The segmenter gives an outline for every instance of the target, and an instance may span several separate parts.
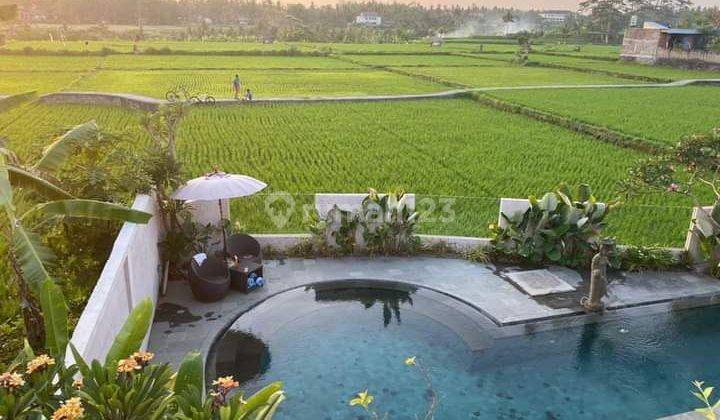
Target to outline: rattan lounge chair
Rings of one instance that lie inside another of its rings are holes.
[[[230,274],[226,262],[223,260],[209,255],[201,265],[199,265],[194,258],[191,262],[190,285],[192,292],[196,299],[205,302],[213,302],[221,299],[228,293],[230,285]]]

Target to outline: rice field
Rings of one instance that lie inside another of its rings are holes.
[[[468,99],[456,99],[376,103],[338,103],[193,109],[182,126],[178,150],[190,177],[203,173],[216,164],[228,171],[244,173],[269,182],[269,194],[288,192],[295,206],[286,224],[278,225],[267,215],[266,204],[278,211],[284,201],[266,202],[276,196],[266,194],[233,203],[234,219],[249,231],[303,232],[303,205],[310,205],[316,192],[363,192],[369,187],[385,189],[400,188],[419,194],[423,232],[472,236],[487,235],[487,224],[497,218],[499,197],[524,197],[545,192],[560,182],[591,182],[601,199],[615,198],[617,185],[633,162],[645,155],[595,140],[560,127],[488,108]],[[572,84],[632,84],[641,82],[589,72],[507,64],[517,47],[514,43],[450,42],[436,49],[423,42],[407,44],[197,43],[143,41],[140,48],[164,48],[193,52],[198,55],[156,55],[60,56],[0,55],[0,95],[36,90],[42,93],[65,90],[131,93],[163,98],[167,91],[181,84],[193,92],[204,92],[219,98],[230,98],[232,77],[239,72],[245,88],[252,89],[256,98],[428,93],[449,89],[448,84],[476,87],[507,87]],[[720,121],[718,88],[708,86],[658,89],[562,89],[494,91],[493,96],[671,145],[681,136],[710,129]],[[37,154],[54,136],[79,123],[95,118],[106,129],[145,142],[145,134],[138,128],[139,113],[118,108],[28,103],[0,114],[0,136],[9,137],[11,146],[25,159]],[[655,196],[631,201],[610,216],[611,231],[622,243],[682,245],[690,214],[690,204],[672,198]],[[706,73],[589,59],[532,54],[531,60],[599,70],[681,79],[710,76]],[[11,43],[7,48],[101,49],[105,47],[131,52],[131,42],[50,43],[34,42],[29,44]],[[288,50],[334,52],[328,57],[294,56],[229,56],[212,52]],[[577,54],[611,55],[616,47],[585,46]],[[461,55],[477,52],[481,43],[483,54]]]
[[[574,56],[593,57],[597,57],[602,59],[606,59],[610,58],[619,59],[621,47],[618,45],[600,45],[586,44],[582,45],[553,43],[549,43],[541,45],[533,45],[533,51],[559,53]]]
[[[35,91],[41,94],[62,90],[70,86],[84,74],[76,72],[56,72],[58,71],[36,72],[19,71],[15,72],[0,72],[0,95],[16,94],[31,91]]]
[[[139,139],[144,138],[144,133],[139,125],[141,114],[136,111],[132,111],[117,107],[105,106],[46,105],[35,103],[29,103],[0,114],[0,136],[8,139],[10,148],[24,161],[33,161],[40,157],[43,148],[49,144],[52,140],[74,126],[94,119],[103,129],[115,134]]]
[[[478,46],[471,44],[446,44],[441,47],[432,47],[429,40],[406,43],[379,44],[347,43],[301,43],[296,45],[304,50],[330,52],[344,54],[371,54],[375,53],[380,54],[410,54],[417,53],[426,54],[445,53],[451,51],[474,51]]]
[[[239,73],[244,87],[252,90],[256,98],[269,97],[304,97],[329,95],[334,96],[351,96],[431,92],[446,90],[444,86],[380,70],[245,70]],[[193,92],[203,92],[219,98],[228,98],[232,96],[232,81],[235,71],[215,70],[184,71],[180,70],[161,71],[102,71],[91,74],[81,80],[74,86],[74,90],[128,93],[160,98],[164,98],[167,91],[181,85]]]
[[[405,102],[258,106],[249,108],[200,108],[193,110],[181,128],[178,152],[190,177],[204,173],[216,164],[228,171],[248,174],[268,182],[270,194],[289,192],[294,206],[286,224],[277,225],[265,212],[266,205],[281,213],[277,206],[288,206],[284,198],[273,201],[274,194],[233,201],[233,218],[248,231],[303,232],[303,205],[312,203],[312,194],[319,192],[361,192],[372,186],[382,190],[400,188],[419,194],[420,206],[426,217],[421,226],[421,232],[463,235],[487,235],[487,223],[497,219],[499,197],[523,197],[544,192],[560,182],[590,182],[601,199],[615,198],[616,183],[623,178],[629,166],[643,154],[593,140],[558,127],[483,107],[468,99]],[[0,115],[0,136],[6,136],[22,156],[29,157],[40,150],[55,135],[75,124],[92,119],[115,133],[123,133],[143,141],[144,137],[137,127],[138,113],[110,107],[67,105],[27,105]],[[689,204],[664,197],[653,197],[630,203],[610,217],[611,233],[626,243],[678,245],[682,243],[690,212]]]
[[[7,72],[82,72],[87,71],[102,65],[103,61],[103,57],[73,57],[51,56],[30,56],[0,55],[0,74]]]
[[[495,64],[475,58],[452,55],[442,55],[438,54],[434,55],[386,55],[345,55],[343,57],[364,65],[392,67],[410,67],[421,66],[425,67],[462,66],[470,67],[477,66],[487,66]]]
[[[404,68],[403,70],[414,74],[432,77],[445,81],[464,85],[470,87],[536,86],[543,85],[548,86],[574,84],[618,84],[639,83],[613,77],[572,71],[526,66],[502,65],[488,65],[479,67],[428,67]],[[490,64],[490,60],[485,60]]]
[[[331,58],[320,57],[268,56],[229,56],[207,55],[200,56],[188,55],[110,55],[103,62],[103,69],[108,70],[201,70],[209,69],[226,70],[261,69],[352,69],[361,67],[351,63]]]
[[[174,51],[201,52],[217,52],[232,51],[255,52],[281,51],[295,48],[299,49],[298,44],[278,42],[269,44],[254,42],[206,42],[164,41],[148,40],[137,43],[140,52],[149,48],[158,49],[168,48]],[[76,53],[101,51],[106,48],[111,49],[119,53],[133,53],[134,41],[87,41],[87,45],[84,41],[51,41],[10,41],[1,49],[11,51],[21,51],[27,48],[58,52],[67,51]]]
[[[603,60],[596,60],[580,58],[552,56],[539,54],[530,54],[530,61],[545,64],[554,64],[589,70],[594,70],[623,73],[633,75],[650,77],[671,80],[720,78],[720,71],[685,70],[664,66],[653,66],[635,63],[619,61],[614,62]]]
[[[663,142],[672,145],[684,136],[709,130],[720,125],[720,87],[712,86],[690,86],[679,88],[607,89],[587,89],[493,92],[492,96],[546,111],[571,117],[586,122],[607,127],[620,132]]]

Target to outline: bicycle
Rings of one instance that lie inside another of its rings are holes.
[[[184,101],[194,105],[201,104],[206,105],[213,105],[217,102],[214,97],[205,93],[200,93],[190,94],[188,90],[183,86],[178,86],[166,93],[165,97],[168,102],[175,103]]]

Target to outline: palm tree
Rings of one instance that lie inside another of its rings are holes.
[[[28,339],[33,346],[42,345],[46,329],[53,328],[52,320],[43,319],[43,313],[51,313],[51,305],[58,304],[47,294],[40,293],[52,279],[47,267],[51,266],[54,258],[53,252],[41,242],[40,237],[32,228],[61,217],[73,217],[146,223],[152,215],[116,204],[93,200],[79,199],[63,189],[52,175],[82,144],[99,138],[99,131],[95,121],[76,126],[61,136],[44,150],[41,159],[33,165],[22,164],[14,153],[1,143],[0,148],[0,204],[6,213],[1,227],[3,237],[8,245],[8,253],[21,301],[23,318]],[[20,195],[24,197],[39,197],[39,202],[21,214],[16,204]],[[15,195],[15,188],[21,193]]]
[[[509,32],[509,27],[511,23],[515,21],[515,17],[512,12],[512,10],[509,10],[504,16],[503,14],[502,20],[505,24],[505,35],[507,36]]]

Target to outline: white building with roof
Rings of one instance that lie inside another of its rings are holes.
[[[382,26],[382,17],[375,12],[363,12],[355,18],[355,23],[359,25],[376,26]]]
[[[554,25],[562,25],[571,18],[572,12],[567,10],[546,10],[538,13],[541,18],[545,24]]]

